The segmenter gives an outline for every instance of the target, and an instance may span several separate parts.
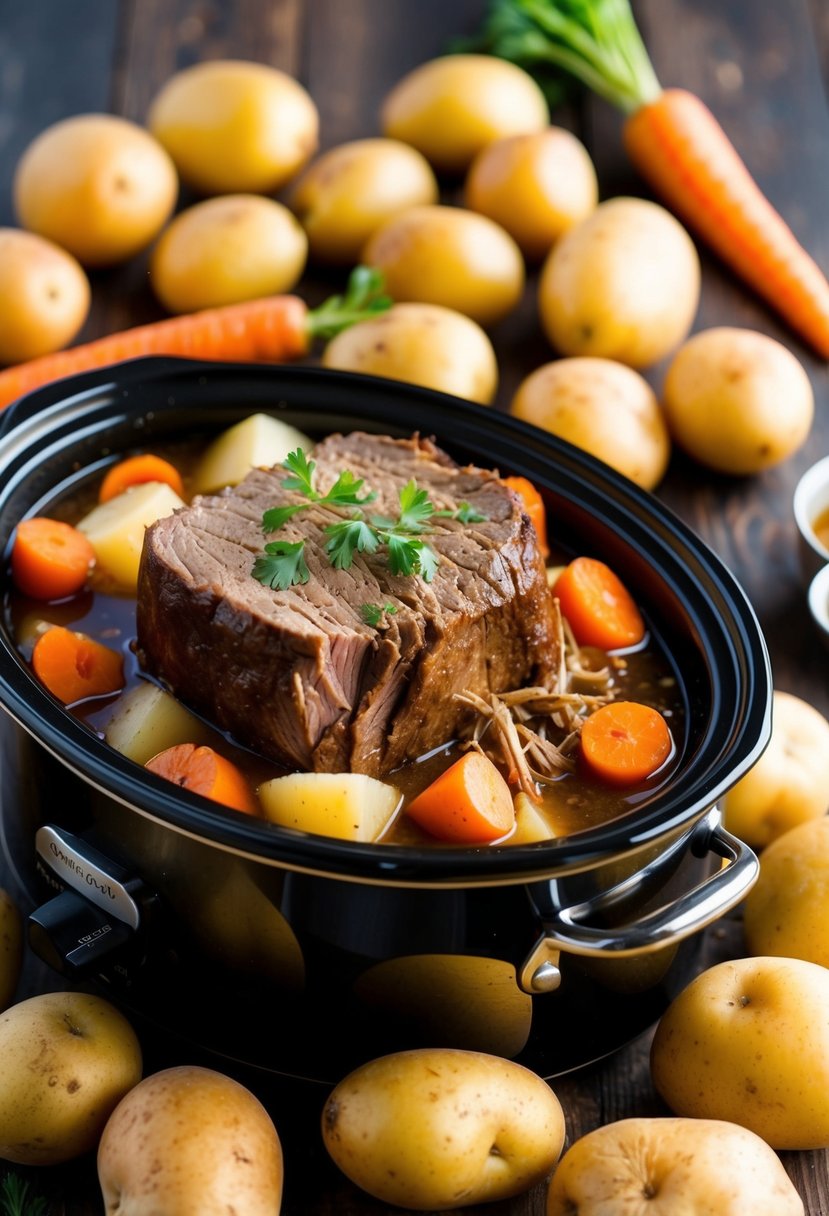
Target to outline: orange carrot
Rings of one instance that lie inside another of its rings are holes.
[[[524,510],[532,522],[536,532],[542,557],[546,560],[550,552],[547,538],[546,517],[546,509],[540,493],[533,483],[523,476],[511,476],[503,479],[504,484],[514,491],[521,499]]]
[[[165,482],[182,498],[184,493],[181,475],[171,463],[153,454],[140,454],[126,459],[111,467],[106,474],[99,490],[99,502],[104,503],[119,495],[131,487],[149,482]]]
[[[190,742],[169,748],[147,761],[145,767],[152,772],[184,788],[243,813],[254,815],[259,813],[254,797],[246,777],[235,765],[208,746],[196,746]]]
[[[628,0],[499,0],[484,27],[478,47],[512,60],[540,76],[553,64],[571,74],[625,113],[624,142],[633,164],[659,195],[692,228],[824,358],[829,358],[829,281],[760,190],[719,122],[699,98],[683,89],[662,89],[639,33]]]
[[[592,645],[607,651],[638,645],[645,637],[645,625],[637,606],[622,582],[605,563],[586,557],[577,557],[564,569],[553,586],[553,595],[558,598],[562,613],[567,620],[579,645]]]
[[[665,719],[657,710],[641,703],[620,701],[608,704],[598,709],[585,720],[581,733],[581,754],[591,772],[605,782],[616,785],[635,785],[654,773],[671,755],[672,741]]]
[[[74,595],[83,588],[95,560],[95,551],[87,537],[69,524],[45,517],[33,517],[22,521],[17,527],[11,555],[12,578],[19,590],[30,597],[41,600],[55,600]]]
[[[346,294],[328,300],[313,311],[298,297],[289,295],[266,298],[171,318],[137,327],[0,371],[0,409],[26,393],[60,378],[144,355],[172,355],[215,360],[281,362],[306,354],[314,337],[328,338],[354,323],[389,307],[392,301],[382,294],[382,275],[366,267],[357,267],[350,277]]]
[[[53,626],[38,638],[32,654],[32,665],[35,673],[48,690],[65,704],[72,704],[88,698],[114,694],[124,687],[123,662],[121,655],[98,642],[60,626]]]
[[[406,807],[406,812],[427,832],[441,840],[459,843],[487,843],[505,836],[514,826],[515,816],[513,803],[509,788],[495,765],[480,752],[470,751],[453,764]]]

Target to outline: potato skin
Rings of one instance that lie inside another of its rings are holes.
[[[763,849],[786,831],[806,821],[824,816],[829,808],[829,721],[813,706],[791,694],[776,689],[773,694],[772,735],[767,748],[756,763],[725,796],[722,804],[726,827],[755,849]]]
[[[734,475],[750,475],[781,462],[797,450],[809,434],[814,412],[814,396],[808,376],[796,357],[780,343],[762,333],[721,326],[698,333],[682,346],[668,367],[663,390],[663,404],[673,437],[693,458],[718,471]]]
[[[760,876],[744,901],[744,934],[750,954],[782,956],[801,959],[829,968],[829,818],[824,815],[791,829],[771,843],[763,852],[760,862]]]
[[[519,249],[511,237],[498,225],[484,216],[458,208],[436,205],[409,209],[380,228],[367,243],[363,252],[363,262],[383,271],[387,291],[396,302],[416,302],[436,304],[464,314],[484,326],[497,323],[518,305],[524,286],[524,263]]]
[[[778,1157],[761,1138],[735,1124],[717,1120],[669,1118],[632,1118],[608,1124],[585,1135],[569,1148],[556,1170],[547,1197],[547,1216],[610,1216],[615,1213],[648,1211],[658,1216],[681,1212],[688,1216],[803,1216],[804,1206]]]
[[[600,204],[586,220],[568,232],[552,249],[543,267],[539,285],[539,305],[541,324],[553,346],[563,355],[607,357],[636,368],[649,366],[668,354],[687,336],[697,310],[700,287],[699,257],[688,233],[669,212],[657,204],[633,198],[618,197]]]
[[[405,303],[395,305],[388,311],[351,327],[337,335],[326,347],[321,363],[327,367],[389,377],[445,392],[483,404],[491,403],[497,387],[498,369],[492,344],[482,329],[468,317],[437,305]]]
[[[178,178],[172,161],[164,149],[146,130],[125,119],[107,114],[87,114],[64,119],[43,130],[25,150],[15,170],[13,185],[15,207],[21,226],[60,245],[85,266],[105,266],[128,260],[152,241],[172,213],[178,191]]]
[[[437,203],[438,186],[428,162],[415,148],[396,140],[376,138],[353,141],[330,149],[307,168],[293,189],[289,201],[306,231],[312,259],[337,264],[352,264],[358,261],[362,248],[373,233],[386,222],[409,207]]]
[[[669,461],[671,445],[667,426],[655,395],[645,380],[631,368],[611,360],[585,357],[560,359],[542,366],[520,383],[509,408],[512,414],[570,442],[595,456],[646,489],[653,489],[663,477]]]
[[[549,121],[549,111],[543,93],[529,74],[504,60],[484,55],[457,54],[441,57],[421,64],[399,81],[386,96],[381,108],[381,124],[384,135],[406,142],[418,149],[437,170],[453,173],[464,171],[481,148],[497,139],[516,134],[544,129]]]
[[[39,995],[9,1008],[0,1018],[0,1057],[4,1062],[0,1078],[0,1158],[28,1165],[49,1165],[66,1161],[92,1149],[117,1102],[140,1080],[142,1064],[140,1046],[131,1025],[110,1003],[83,993],[59,992]]]
[[[150,265],[150,279],[155,294],[169,312],[184,313],[236,303],[292,290],[301,275],[307,258],[307,237],[292,212],[278,202],[255,195],[238,194],[209,199],[184,210],[171,222],[155,246]]]
[[[180,1066],[150,1075],[124,1098],[108,1121],[98,1148],[97,1168],[107,1216],[120,1212],[132,1216],[192,1216],[224,1216],[233,1211],[249,1216],[277,1216],[282,1198],[283,1166],[279,1137],[267,1111],[248,1089],[223,1074],[195,1066]]]
[[[20,229],[0,228],[0,364],[11,364],[39,357],[63,348],[74,338],[87,317],[90,301],[90,286],[86,275],[74,257],[50,241]]]
[[[814,1149],[829,1146],[829,970],[797,959],[764,956],[723,962],[702,973],[675,998],[658,1025],[651,1049],[651,1072],[655,1087],[675,1114],[695,1118],[722,1119],[748,1127],[776,1149]]]
[[[355,1070],[334,1089],[325,1105],[322,1118],[323,1140],[336,1165],[358,1186],[382,1201],[417,1210],[441,1210],[505,1198],[528,1189],[546,1176],[562,1150],[565,1130],[562,1109],[552,1090],[536,1074],[500,1057],[448,1048],[408,1051],[382,1057]]]
[[[10,895],[4,890],[0,889],[0,1010],[7,1008],[14,996],[21,973],[23,950],[23,934],[20,914]]]

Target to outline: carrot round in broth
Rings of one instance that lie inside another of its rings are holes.
[[[644,640],[646,629],[643,619],[632,597],[616,574],[604,563],[596,559],[578,556],[565,568],[553,586],[553,595],[558,598],[561,610],[568,622],[579,645],[590,645],[605,650],[615,650],[637,645]]]
[[[178,496],[183,498],[184,490],[180,472],[168,461],[155,455],[147,453],[128,458],[111,467],[107,472],[101,484],[99,492],[99,502],[104,503],[134,486],[150,482],[160,482],[168,484]]]
[[[14,583],[24,594],[39,600],[52,600],[66,598],[82,590],[95,560],[95,551],[87,537],[69,524],[46,517],[33,517],[20,522],[17,527],[11,555],[11,570]]]
[[[535,529],[538,539],[541,555],[546,560],[550,552],[548,543],[546,521],[546,509],[540,493],[534,484],[527,478],[520,476],[510,476],[502,479],[504,483],[521,498],[524,511],[530,519]]]
[[[665,719],[656,709],[638,702],[618,701],[601,707],[585,720],[581,733],[582,757],[593,774],[609,784],[626,786],[640,783],[662,766],[672,752],[672,739]]]
[[[504,836],[512,830],[515,822],[514,806],[509,787],[494,764],[480,752],[470,751],[453,764],[406,807],[406,813],[429,834],[447,842],[466,843],[488,843]]]
[[[259,815],[256,801],[247,779],[238,767],[210,747],[185,743],[168,748],[146,762],[145,767],[149,770],[181,787],[246,814]]]
[[[66,705],[92,697],[111,695],[124,688],[123,660],[121,654],[88,637],[60,626],[53,626],[38,638],[32,654],[33,670],[45,687]]]

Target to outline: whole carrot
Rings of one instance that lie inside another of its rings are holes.
[[[541,74],[552,65],[562,68],[625,112],[624,143],[631,159],[643,177],[689,227],[693,229],[824,358],[829,358],[829,281],[761,191],[714,115],[696,95],[681,89],[662,89],[636,27],[628,0],[493,0],[480,46]]]
[[[376,270],[358,266],[351,274],[345,295],[333,297],[311,311],[301,298],[290,295],[271,297],[171,318],[137,327],[0,371],[0,408],[4,408],[23,394],[60,378],[144,355],[172,355],[214,360],[283,362],[307,353],[315,337],[329,338],[354,323],[389,308],[391,301],[383,292],[382,278]]]

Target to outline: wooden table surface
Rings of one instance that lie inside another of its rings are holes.
[[[300,77],[320,108],[323,146],[377,133],[378,105],[385,92],[406,70],[444,50],[451,36],[471,32],[482,14],[483,0],[214,0],[0,0],[0,224],[13,223],[10,186],[15,162],[28,142],[49,123],[78,112],[111,111],[142,122],[155,91],[174,71],[203,59],[230,57],[265,61]],[[640,0],[635,9],[660,80],[697,91],[713,109],[767,194],[824,269],[829,269],[829,118],[825,90],[829,79],[829,9],[824,0]],[[725,324],[752,327],[780,339],[803,361],[814,387],[817,409],[812,435],[802,450],[785,464],[753,479],[719,477],[675,455],[658,495],[687,521],[731,567],[749,594],[768,639],[776,687],[795,693],[829,715],[827,656],[812,629],[799,579],[791,497],[802,470],[829,451],[829,379],[826,369],[704,250],[702,299],[695,329]],[[646,1036],[609,1062],[560,1081],[555,1087],[566,1110],[569,1141],[601,1124],[631,1115],[667,1113],[649,1085]],[[303,1147],[293,1149],[291,1129],[282,1127],[288,1141],[286,1216],[321,1216],[330,1211],[372,1216],[386,1209],[361,1194],[326,1164],[313,1128]],[[620,117],[601,101],[585,97],[554,113],[554,121],[575,130],[588,146],[597,167],[603,198],[622,193],[646,194],[621,151]],[[160,316],[147,283],[145,261],[139,258],[123,269],[94,274],[92,313],[82,337],[88,338]],[[552,355],[536,324],[532,278],[522,308],[492,332],[503,375],[498,404],[505,407],[518,380]],[[67,1168],[27,1172],[50,1201],[50,1211],[88,1216],[103,1211],[90,1158]],[[811,1216],[829,1209],[829,1153],[783,1153],[784,1162]],[[706,931],[706,960],[743,953],[738,918]],[[485,1209],[495,1216],[544,1213],[544,1187],[525,1196]],[[59,987],[59,981],[30,958],[18,996]],[[307,278],[301,288],[313,303],[329,292],[336,279]],[[664,371],[662,365],[647,374],[658,391]]]

